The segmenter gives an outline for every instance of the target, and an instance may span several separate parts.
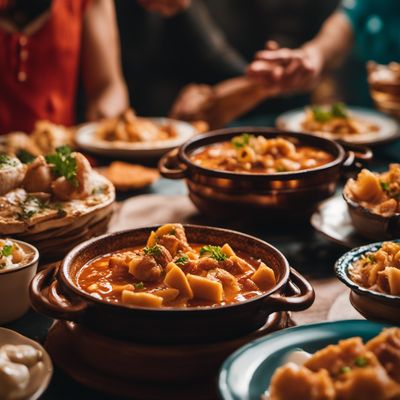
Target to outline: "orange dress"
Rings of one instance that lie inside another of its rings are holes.
[[[50,8],[48,17],[37,31],[29,35],[19,32],[10,32],[0,28],[0,134],[18,130],[30,133],[37,119],[46,119],[56,123],[69,126],[75,123],[75,105],[79,74],[83,19],[88,0],[53,0]]]

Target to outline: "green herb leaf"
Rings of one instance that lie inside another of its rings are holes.
[[[339,370],[340,375],[341,374],[345,374],[350,372],[351,370],[352,369],[348,366],[345,366],[343,367]]]
[[[186,264],[189,260],[189,257],[185,254],[183,254],[183,255],[179,257],[179,258],[174,261],[174,263],[178,265],[182,265]]]
[[[390,187],[389,183],[382,181],[380,181],[380,185],[383,191],[388,192],[390,192]]]
[[[319,106],[310,107],[313,114],[314,119],[319,122],[326,122],[332,119],[332,115],[330,111],[326,110]]]
[[[144,288],[144,283],[142,282],[137,282],[139,283],[134,283],[134,287],[136,290],[140,290]]]
[[[360,356],[358,357],[354,360],[354,364],[359,367],[366,367],[364,366],[368,365],[368,360],[364,357]]]
[[[207,246],[203,246],[200,250],[200,256],[208,256],[218,261],[223,261],[227,259],[229,257],[224,253],[223,253],[221,248],[220,246],[206,245]]]
[[[11,255],[12,254],[13,246],[14,245],[4,245],[4,246],[1,251],[2,256],[7,257]]]
[[[56,175],[65,177],[68,182],[75,187],[78,187],[79,185],[77,178],[77,166],[75,157],[70,153],[72,153],[71,149],[67,146],[63,146],[56,149],[56,153],[45,157],[46,161],[53,166],[53,169]]]
[[[340,118],[348,118],[348,112],[345,104],[341,102],[337,102],[339,103],[334,103],[331,108],[331,113],[333,117]]]
[[[5,154],[0,154],[0,168],[7,167],[13,167],[17,166],[17,164],[16,160],[9,156]]]
[[[144,254],[152,256],[157,256],[161,254],[161,250],[160,246],[156,244],[156,245],[149,247],[145,247],[144,250],[143,248]]]
[[[376,260],[375,255],[371,254],[370,253],[367,257],[369,261],[369,262],[374,263]]]
[[[243,133],[243,134],[239,136],[235,136],[231,141],[232,145],[237,148],[241,148],[249,144],[250,140],[250,138],[254,135],[251,135],[247,133]]]
[[[19,160],[23,163],[25,164],[29,164],[33,162],[34,161],[36,157],[26,150],[22,149],[18,151],[16,155]]]

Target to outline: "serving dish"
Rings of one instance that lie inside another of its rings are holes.
[[[400,233],[400,215],[396,190],[390,195],[392,182],[398,187],[398,175],[400,171],[398,164],[391,164],[389,171],[381,174],[372,173],[367,170],[362,170],[356,179],[349,179],[345,185],[343,191],[343,197],[346,202],[352,223],[355,229],[360,235],[373,240],[381,240],[399,237]]]
[[[285,310],[301,310],[309,307],[314,299],[314,292],[309,283],[297,272],[289,267],[287,260],[279,251],[269,244],[253,237],[236,232],[222,229],[189,225],[184,225],[189,243],[210,243],[221,246],[228,242],[234,249],[243,251],[263,261],[272,268],[276,275],[276,285],[262,295],[236,304],[213,307],[175,308],[155,308],[128,306],[108,302],[89,295],[77,287],[73,279],[86,263],[99,256],[137,245],[143,245],[154,227],[130,230],[109,234],[86,242],[74,248],[65,258],[58,269],[51,267],[39,273],[32,281],[30,290],[32,305],[38,311],[55,318],[74,321],[110,337],[123,338],[140,342],[165,343],[195,343],[218,341],[239,336],[254,331],[262,326],[270,313]]]
[[[39,252],[35,247],[27,243],[13,239],[6,242],[8,243],[17,244],[27,255],[26,261],[20,265],[12,265],[8,268],[0,268],[0,302],[3,306],[0,309],[0,326],[17,319],[27,312],[30,306],[29,295],[29,285],[37,270],[39,257]]]
[[[28,386],[11,399],[18,400],[34,400],[39,399],[48,386],[53,373],[53,368],[51,360],[44,348],[38,343],[12,330],[4,328],[0,328],[0,348],[4,345],[12,345],[17,346],[24,345],[31,346],[41,354],[41,360],[35,365],[30,368],[30,377]]]
[[[348,211],[348,208],[342,196],[335,196],[320,203],[315,211],[310,218],[310,222],[314,229],[320,233],[326,238],[332,242],[351,249],[352,248],[361,246],[367,244],[368,240],[359,234],[354,227]]]
[[[284,132],[271,128],[240,127],[218,130],[191,139],[179,148],[168,153],[160,160],[159,167],[161,174],[165,177],[171,179],[185,179],[189,190],[189,196],[202,213],[212,215],[213,217],[250,215],[258,218],[265,217],[281,219],[306,217],[314,210],[318,203],[334,194],[340,176],[344,169],[351,169],[355,162],[355,158],[367,160],[373,157],[370,150],[356,146],[346,153],[342,146],[330,140],[306,134],[291,132]],[[302,145],[318,148],[332,155],[334,161],[315,168],[291,172],[268,173],[252,173],[234,172],[208,169],[194,163],[190,158],[193,153],[204,147],[212,144],[231,140],[236,136],[245,133],[261,136],[267,139],[282,137],[298,142]]]
[[[349,270],[355,262],[370,252],[378,251],[384,242],[377,242],[353,249],[343,255],[335,264],[335,272],[339,280],[351,289],[350,300],[355,309],[366,318],[379,321],[383,321],[400,325],[400,314],[399,310],[400,304],[400,296],[396,296],[380,292],[363,287],[352,280],[350,275]]]
[[[289,328],[282,332],[274,333],[266,337],[257,340],[243,347],[231,355],[225,362],[220,371],[218,384],[221,398],[225,400],[259,400],[269,386],[271,378],[277,368],[284,364],[288,355],[294,351],[300,349],[312,353],[330,344],[336,343],[340,340],[359,335],[364,340],[369,340],[381,332],[387,325],[369,321],[357,320],[347,320],[321,323]]]
[[[400,134],[400,128],[398,123],[393,119],[379,112],[370,109],[355,107],[348,107],[348,112],[355,120],[364,121],[369,124],[376,126],[376,130],[371,132],[344,134],[306,130],[303,126],[306,116],[305,109],[296,109],[284,113],[279,116],[276,121],[276,126],[280,129],[287,131],[304,132],[334,140],[340,139],[342,142],[371,146],[385,143],[397,139]]]
[[[197,133],[196,128],[190,124],[185,122],[166,118],[149,118],[149,120],[159,125],[170,124],[176,131],[178,137],[169,139],[150,142],[133,142],[113,141],[113,142],[97,139],[96,134],[100,123],[96,122],[83,125],[77,129],[75,139],[78,146],[83,149],[92,153],[109,157],[129,159],[134,158],[153,158],[158,157],[170,150],[181,145]]]

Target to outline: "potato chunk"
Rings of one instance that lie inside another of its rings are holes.
[[[163,298],[159,296],[153,294],[141,292],[137,293],[127,290],[122,291],[122,302],[125,304],[144,307],[149,307],[160,308],[163,302]]]
[[[180,296],[190,299],[193,298],[193,292],[191,287],[186,276],[182,270],[175,264],[171,262],[166,269],[169,269],[165,277],[164,282],[166,284],[170,287],[179,290]]]
[[[256,272],[253,274],[251,278],[254,283],[262,290],[268,290],[275,286],[276,285],[276,281],[274,271],[265,264],[264,263],[260,263],[260,265]]]
[[[196,275],[188,274],[187,279],[192,289],[195,298],[213,301],[218,303],[222,302],[224,296],[223,287],[221,283],[217,281],[213,281],[209,279]]]
[[[229,257],[234,256],[236,256],[235,252],[233,250],[230,245],[226,243],[222,246],[221,250],[225,255]]]
[[[174,288],[164,288],[166,289],[161,289],[154,292],[155,295],[163,298],[165,304],[166,303],[170,302],[176,299],[179,295],[179,290]]]

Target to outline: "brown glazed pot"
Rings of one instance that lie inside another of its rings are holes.
[[[314,291],[310,284],[297,272],[289,266],[285,257],[275,248],[269,244],[251,236],[228,230],[186,224],[185,229],[190,243],[210,243],[216,245],[230,244],[234,249],[245,252],[263,261],[273,269],[277,278],[277,285],[265,294],[240,303],[212,308],[208,307],[190,308],[169,308],[159,309],[127,306],[103,301],[93,297],[78,288],[74,279],[79,270],[88,262],[97,257],[129,247],[146,244],[147,236],[158,227],[143,228],[108,234],[83,243],[72,250],[65,258],[58,269],[51,267],[37,274],[31,284],[30,292],[32,304],[35,310],[54,318],[77,322],[90,329],[114,338],[133,340],[137,342],[166,343],[192,343],[215,342],[237,337],[256,330],[263,326],[270,313],[281,311],[299,311],[310,307],[314,300]]]
[[[341,145],[331,140],[307,134],[281,131],[271,128],[240,127],[217,130],[192,138],[178,149],[173,150],[162,157],[159,163],[159,170],[164,177],[171,179],[185,179],[189,190],[189,197],[201,212],[215,217],[252,215],[263,216],[270,218],[305,218],[314,211],[318,203],[334,194],[343,169],[352,169],[357,159],[368,160],[372,158],[372,153],[368,148],[352,145],[350,151],[345,151]],[[271,174],[245,173],[212,170],[194,164],[190,159],[191,154],[202,147],[215,143],[230,140],[235,136],[244,132],[263,136],[267,138],[285,137],[302,144],[312,146],[325,151],[333,155],[334,161],[320,167],[306,170]]]
[[[354,282],[350,277],[349,270],[353,263],[359,259],[367,253],[376,251],[382,246],[383,242],[377,242],[353,249],[344,254],[335,264],[335,271],[338,279],[351,289],[350,298],[351,303],[356,310],[367,319],[375,320],[392,323],[400,326],[400,296],[396,296],[378,292],[363,287]]]
[[[400,214],[394,214],[393,216],[387,217],[374,213],[359,204],[350,198],[346,183],[343,193],[343,198],[345,199],[352,222],[352,224],[358,233],[367,238],[374,240],[386,240],[400,237]]]

